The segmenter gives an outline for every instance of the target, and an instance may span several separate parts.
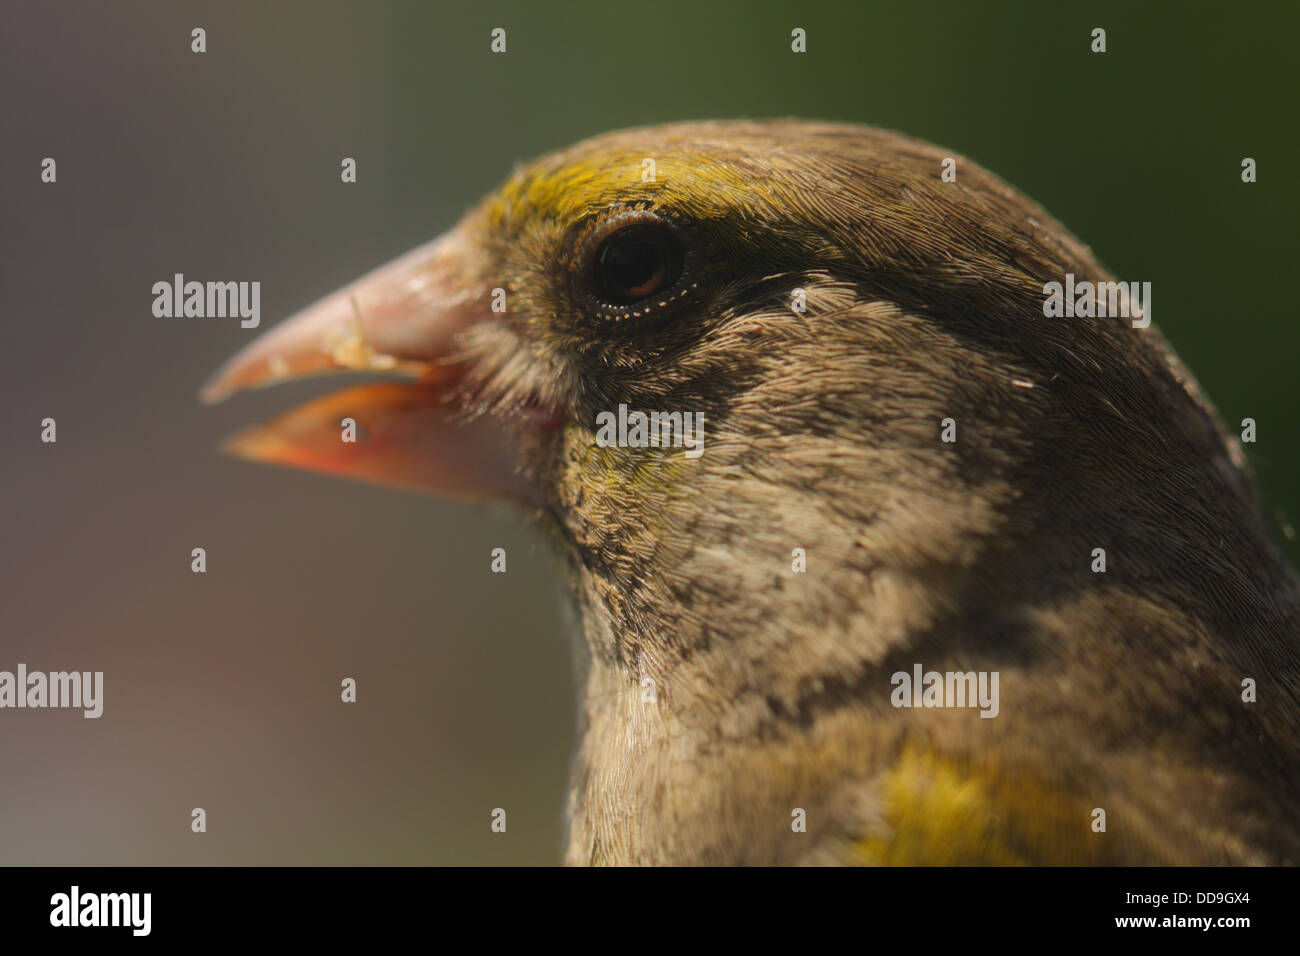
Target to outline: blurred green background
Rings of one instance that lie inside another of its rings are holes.
[[[558,863],[574,694],[555,572],[544,543],[512,517],[219,458],[219,438],[322,390],[312,383],[244,396],[211,410],[196,404],[195,389],[220,361],[255,334],[232,321],[153,318],[151,283],[171,276],[262,281],[263,327],[446,228],[519,161],[611,128],[693,118],[793,116],[860,121],[926,138],[977,161],[1044,204],[1121,277],[1154,282],[1154,318],[1231,424],[1255,417],[1260,441],[1249,448],[1279,540],[1300,499],[1299,327],[1291,288],[1300,187],[1294,175],[1297,5],[1178,3],[413,3],[4,3],[0,18],[0,115],[4,115],[0,250],[0,448],[0,668],[104,670],[105,716],[96,722],[61,711],[0,711],[0,863]],[[358,678],[358,704],[337,702],[341,677]],[[508,548],[509,574],[489,574],[491,548]],[[358,159],[358,184],[339,184],[341,157]],[[207,809],[209,833],[190,834],[190,808]],[[58,444],[39,443],[39,421],[57,418]],[[190,573],[190,548],[207,548],[208,573]],[[38,182],[43,157],[57,158],[58,184]],[[1107,29],[1108,53],[1089,52],[1091,29]],[[489,52],[491,28],[507,29],[507,53]],[[808,53],[790,53],[791,28],[807,30]],[[1244,156],[1258,160],[1259,183],[1240,182]],[[207,29],[207,53],[189,52],[194,26]],[[494,807],[508,810],[507,833],[489,832]]]

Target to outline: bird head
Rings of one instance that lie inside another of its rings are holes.
[[[1048,215],[986,172],[958,157],[955,183],[940,176],[947,153],[894,134],[848,125],[778,121],[689,123],[603,135],[523,167],[448,233],[310,307],[249,345],[218,372],[202,394],[213,401],[238,389],[329,370],[390,371],[408,378],[330,394],[233,438],[229,450],[247,458],[405,486],[456,499],[501,498],[519,503],[554,531],[574,571],[575,593],[596,655],[656,673],[746,634],[745,663],[713,668],[696,679],[772,688],[752,675],[757,661],[792,688],[868,651],[825,636],[856,633],[873,656],[957,613],[979,613],[1014,581],[1024,591],[1083,580],[1097,527],[1126,542],[1136,567],[1154,552],[1143,534],[1171,505],[1170,474],[1187,479],[1176,494],[1246,496],[1239,460],[1197,389],[1152,329],[1134,330],[1125,319],[1071,322],[1043,318],[1043,283],[1065,276],[1107,278],[1090,254]],[[681,445],[601,442],[600,427],[620,410],[701,416],[698,458]],[[355,441],[344,441],[343,420],[355,422]]]

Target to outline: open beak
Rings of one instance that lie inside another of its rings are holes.
[[[199,393],[205,402],[218,402],[236,391],[333,371],[387,371],[414,379],[353,387],[315,399],[267,423],[240,432],[227,441],[223,449],[243,458],[407,488],[457,500],[508,499],[531,501],[532,488],[518,473],[518,452],[510,429],[489,415],[466,421],[452,395],[461,373],[454,360],[457,335],[491,317],[488,288],[467,280],[465,242],[457,230],[418,248],[323,299],[254,340],[221,367]]]

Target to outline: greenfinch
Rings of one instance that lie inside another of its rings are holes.
[[[572,766],[566,861],[573,864],[1268,864],[1300,861],[1300,732],[1297,578],[1270,540],[1239,444],[1151,323],[1151,286],[1118,285],[1091,253],[1042,209],[969,160],[900,135],[855,125],[792,121],[682,123],[603,135],[524,166],[449,232],[274,328],[229,361],[203,391],[208,400],[284,378],[339,369],[391,371],[393,380],[333,392],[230,440],[234,454],[468,500],[508,500],[547,529],[565,561],[580,671],[579,742]],[[1059,309],[1064,286],[1099,290],[1082,308]]]

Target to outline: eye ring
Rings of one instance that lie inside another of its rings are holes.
[[[687,271],[690,249],[687,235],[676,223],[646,210],[633,210],[608,219],[587,241],[584,257],[584,268],[592,296],[606,312],[615,316],[644,314],[660,303],[667,305],[664,296],[677,296],[676,291]]]

